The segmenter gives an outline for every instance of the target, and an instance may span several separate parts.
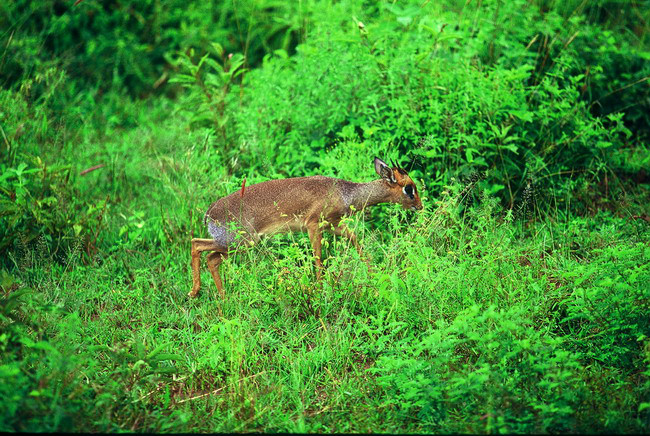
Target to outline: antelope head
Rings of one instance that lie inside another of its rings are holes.
[[[401,204],[404,209],[414,211],[424,209],[415,184],[404,169],[400,168],[393,161],[393,168],[380,159],[375,156],[374,163],[376,172],[380,176],[387,187],[389,192],[389,197],[388,201],[394,203]]]

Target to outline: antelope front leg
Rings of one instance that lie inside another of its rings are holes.
[[[319,229],[318,224],[308,227],[308,233],[309,237],[314,253],[315,262],[316,268],[316,276],[317,280],[321,280],[322,270],[322,263],[321,259],[322,249],[322,231]]]

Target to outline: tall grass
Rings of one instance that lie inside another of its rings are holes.
[[[0,38],[0,253],[0,430],[13,431],[262,432],[647,432],[649,427],[650,293],[647,163],[647,18],[643,3],[523,1],[443,2],[226,2],[174,9],[173,4],[85,1],[72,8],[57,1],[0,5],[0,18],[10,24]],[[190,300],[189,239],[208,236],[201,220],[207,205],[241,186],[279,177],[321,174],[360,182],[374,179],[373,156],[396,159],[409,170],[421,192],[426,209],[416,214],[385,204],[349,218],[372,265],[370,270],[347,241],[327,234],[324,244],[324,279],[316,282],[308,237],[299,233],[273,237],[229,257],[222,266],[227,296],[221,300],[206,270],[200,298]]]

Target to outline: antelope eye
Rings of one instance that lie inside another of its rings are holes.
[[[414,194],[413,185],[406,185],[405,187],[404,185],[403,191],[406,195],[412,199],[414,199]]]

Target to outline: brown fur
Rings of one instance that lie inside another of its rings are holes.
[[[334,178],[318,176],[272,180],[245,187],[243,194],[241,189],[214,202],[207,210],[204,221],[213,237],[212,239],[193,239],[191,251],[193,278],[193,286],[189,295],[194,298],[200,290],[200,254],[204,251],[211,251],[207,260],[208,267],[219,292],[223,298],[223,286],[218,268],[229,252],[242,243],[253,244],[263,235],[278,233],[307,231],[314,251],[317,279],[321,278],[321,243],[323,230],[345,237],[351,241],[362,257],[362,251],[353,232],[340,222],[343,217],[366,207],[385,202],[402,204],[405,209],[422,210],[422,204],[414,184],[406,172],[400,168],[390,168],[381,160],[375,158],[375,169],[383,178],[367,183],[356,183]],[[410,198],[402,189],[408,185],[412,185],[414,198]]]

